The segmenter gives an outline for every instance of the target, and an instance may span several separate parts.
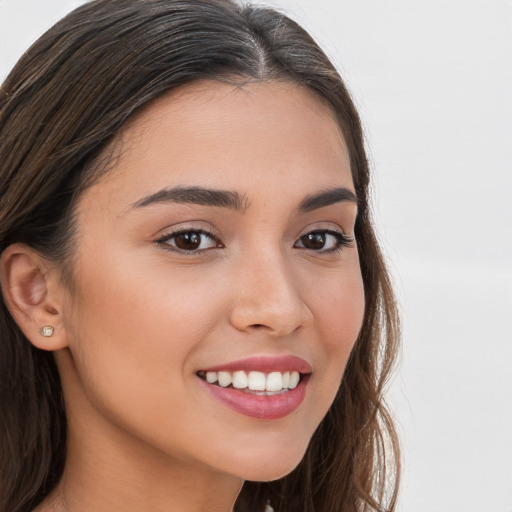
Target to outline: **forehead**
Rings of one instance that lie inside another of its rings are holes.
[[[313,91],[289,82],[259,82],[235,85],[212,81],[202,81],[184,87],[160,97],[130,120],[117,137],[114,144],[120,151],[110,178],[102,186],[112,187],[109,204],[122,196],[125,206],[160,188],[183,185],[217,188],[234,188],[244,193],[258,190],[265,182],[270,188],[281,186],[291,191],[303,183],[309,186],[315,182],[320,189],[332,186],[343,186],[353,188],[348,150],[333,111]]]

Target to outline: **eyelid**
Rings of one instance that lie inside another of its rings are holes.
[[[353,231],[352,229],[352,233],[348,232],[336,223],[326,222],[317,222],[306,227],[301,233],[298,238],[300,238],[312,232],[329,232],[338,234],[342,236],[350,239],[354,239]]]
[[[220,232],[207,222],[201,221],[187,221],[169,226],[158,231],[154,236],[156,241],[162,240],[181,233],[191,231],[204,233],[216,239],[220,237]]]
[[[208,231],[201,229],[195,228],[191,229],[185,228],[186,229],[181,229],[167,233],[155,241],[159,242],[163,242],[170,239],[180,235],[181,234],[188,233],[192,232],[207,236],[208,237],[217,242],[217,237],[212,233]]]

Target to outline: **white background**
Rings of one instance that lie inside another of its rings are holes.
[[[393,272],[403,314],[404,340],[401,368],[395,375],[390,395],[403,441],[405,469],[400,504],[400,512],[512,512],[512,67],[512,0],[279,0],[271,4],[285,9],[312,32],[339,68],[352,93],[364,120],[374,175],[376,225]],[[0,0],[0,81],[4,78],[19,56],[51,24],[82,1],[73,0]]]

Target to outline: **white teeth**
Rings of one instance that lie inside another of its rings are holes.
[[[257,391],[264,391],[266,388],[266,378],[264,373],[255,371],[250,371],[248,377],[248,386],[250,390]]]
[[[224,372],[220,371],[219,373],[218,371],[218,382],[221,387],[225,387],[229,386],[232,382],[232,376],[230,372]]]
[[[278,391],[282,389],[283,389],[283,377],[281,373],[279,372],[272,372],[267,376],[266,385],[266,390],[269,391]]]
[[[237,389],[248,389],[256,392],[275,393],[287,390],[295,389],[300,381],[300,373],[296,371],[288,372],[272,372],[268,374],[257,371],[252,371],[247,374],[245,371],[237,371],[233,372],[221,371],[217,372],[213,371],[209,371],[205,373],[201,372],[204,379],[211,384],[218,383],[219,386],[224,387],[232,386]]]
[[[233,381],[232,383],[234,388],[241,389],[248,387],[248,378],[245,372],[243,371],[237,371],[233,373]]]
[[[217,381],[217,372],[207,372],[206,375],[206,381],[209,383],[213,383]]]
[[[290,377],[289,388],[292,389],[296,388],[298,384],[300,379],[300,375],[299,372],[295,371],[293,371],[292,373],[291,371]]]

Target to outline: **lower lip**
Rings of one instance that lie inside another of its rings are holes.
[[[237,389],[229,387],[225,388],[212,384],[200,379],[201,383],[213,396],[235,411],[250,417],[261,419],[277,419],[285,417],[295,411],[300,405],[305,398],[307,382],[309,379],[309,375],[304,375],[301,379],[297,387],[280,394],[272,395],[256,395]]]

